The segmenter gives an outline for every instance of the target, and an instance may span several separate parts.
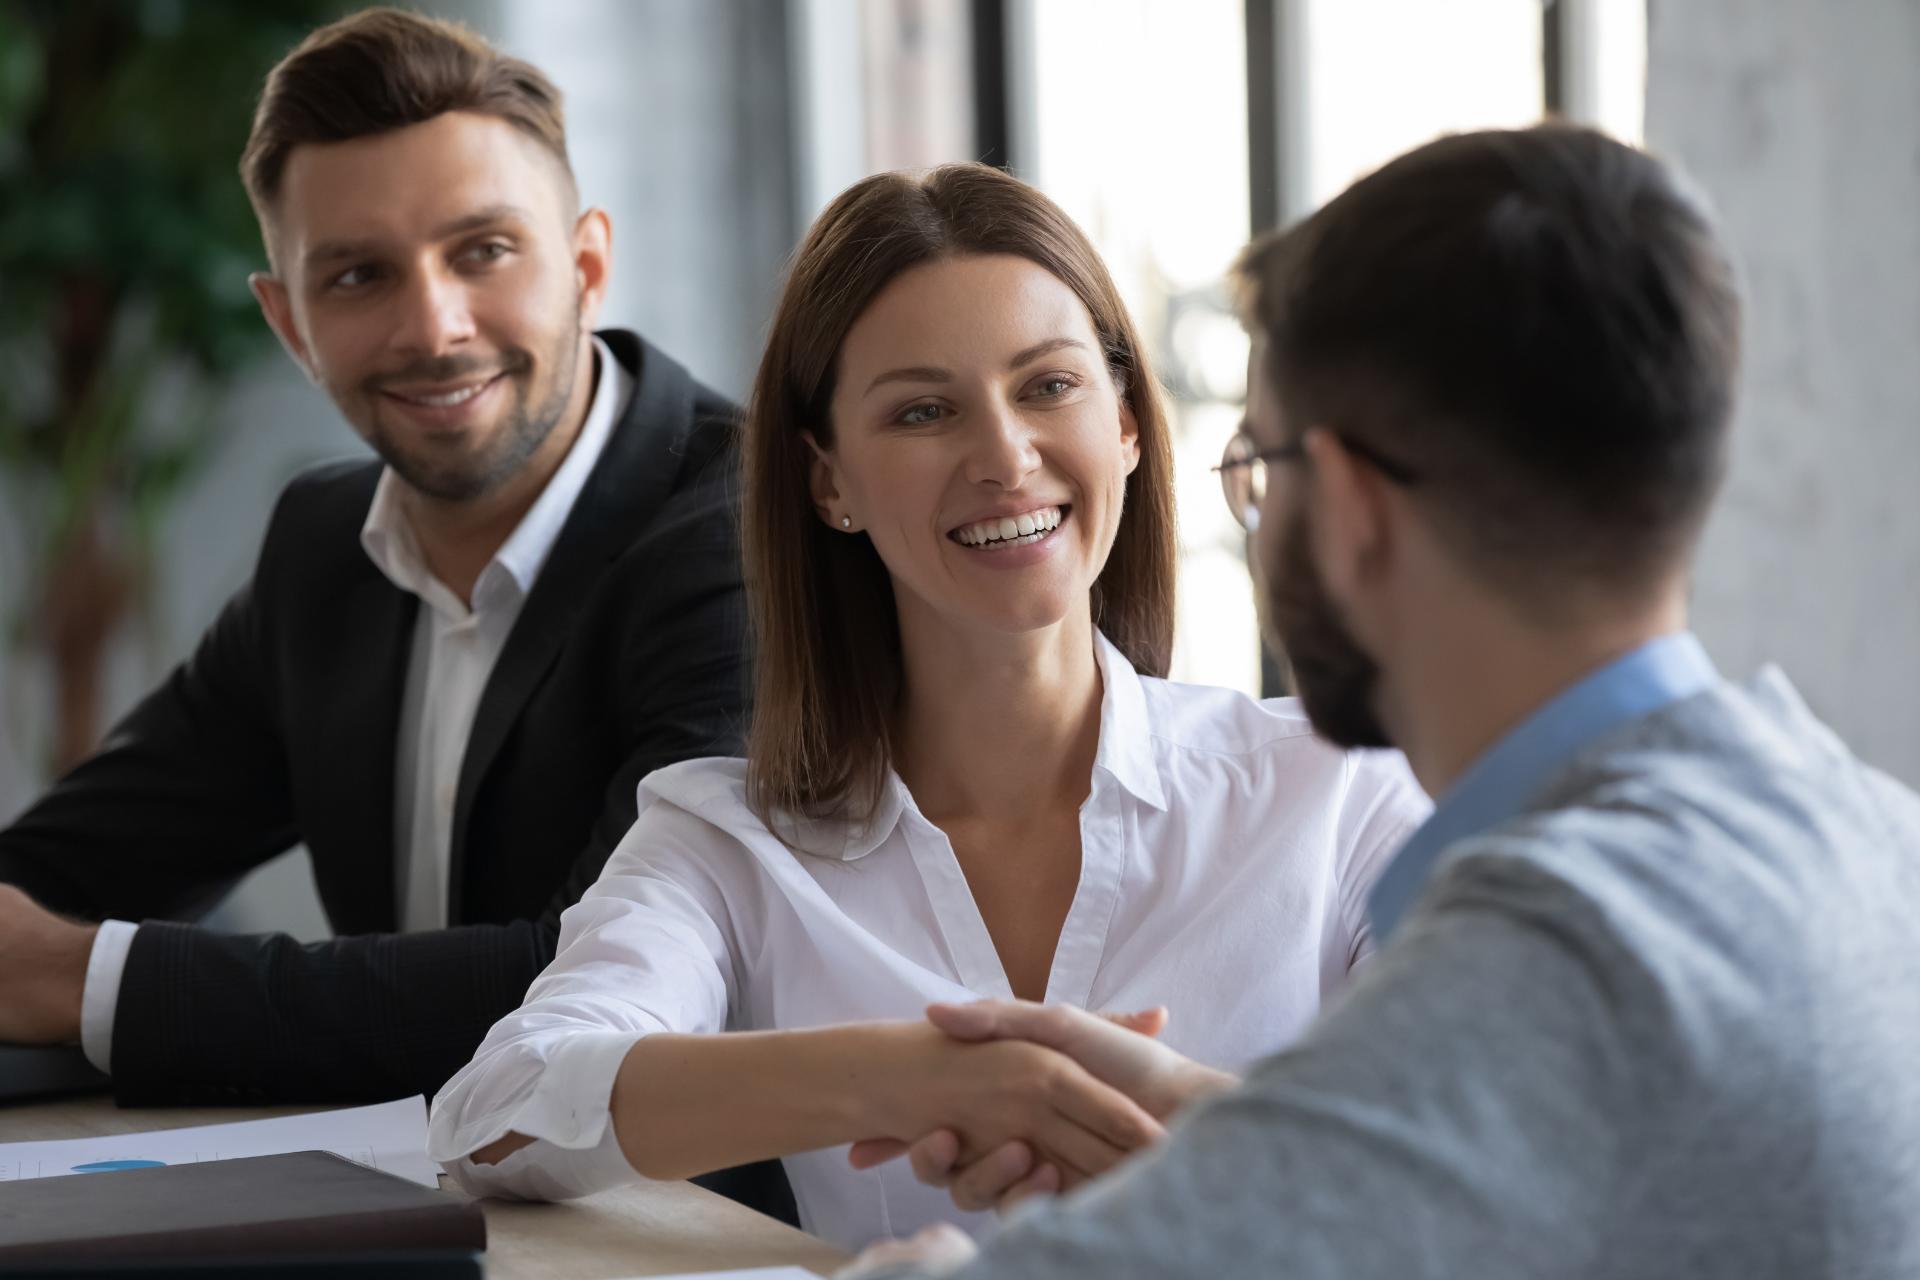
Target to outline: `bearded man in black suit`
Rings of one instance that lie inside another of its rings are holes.
[[[611,267],[608,217],[578,205],[558,92],[542,73],[454,25],[392,10],[369,10],[315,32],[269,74],[241,167],[271,263],[253,288],[282,345],[380,457],[311,471],[292,481],[278,502],[253,575],[178,669],[0,838],[0,1041],[82,1044],[125,1104],[370,1100],[437,1090],[554,955],[560,914],[591,882],[632,821],[639,778],[685,757],[737,753],[747,709],[748,641],[733,512],[733,407],[636,334],[593,330]],[[304,946],[284,936],[228,936],[185,923],[256,864],[303,842],[336,939]],[[777,1175],[745,1197],[782,1210]]]

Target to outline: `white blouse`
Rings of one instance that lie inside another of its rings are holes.
[[[638,819],[583,899],[565,913],[556,958],[434,1101],[428,1151],[471,1193],[559,1199],[639,1180],[618,1149],[608,1107],[614,1077],[628,1048],[647,1033],[793,1029],[872,1019],[920,1019],[928,1002],[1011,997],[1009,984],[946,835],[922,816],[895,775],[870,824],[805,823],[778,840],[746,805],[744,760],[715,757],[659,770],[640,784]],[[1053,957],[1046,999],[1106,1011],[1168,1006],[1167,1043],[1198,1061],[1237,1070],[1293,1041],[1371,948],[1365,908],[1369,886],[1430,807],[1395,753],[1343,753],[1315,737],[1296,703],[1141,677],[1103,636],[1097,653],[1104,684],[1092,788],[1081,810],[1081,878]],[[978,1231],[992,1215],[962,1215],[899,1160],[864,1173],[848,1167],[845,1146],[784,1158],[805,1227],[849,1250],[944,1219]],[[514,1130],[538,1140],[491,1167],[463,1157]]]

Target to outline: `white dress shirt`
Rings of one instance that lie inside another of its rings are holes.
[[[395,804],[396,896],[403,931],[444,928],[448,919],[451,825],[459,772],[480,698],[519,613],[631,394],[634,380],[600,339],[594,338],[596,381],[588,413],[569,452],[544,489],[475,581],[470,607],[428,569],[402,505],[398,479],[390,468],[383,470],[361,532],[362,549],[393,585],[420,599],[403,696],[396,750]],[[82,1048],[97,1070],[110,1071],[112,1030],[121,978],[138,926],[110,919],[102,924],[91,952],[82,1001]]]
[[[871,824],[796,822],[785,844],[754,817],[745,800],[745,761],[707,758],[659,770],[640,784],[638,819],[584,899],[565,913],[557,957],[434,1102],[428,1150],[472,1193],[559,1199],[638,1179],[621,1154],[608,1113],[612,1081],[627,1050],[645,1034],[805,1028],[868,1019],[918,1019],[929,1002],[1011,997],[1009,982],[949,842],[893,775]],[[1314,736],[1296,703],[1141,677],[1104,637],[1097,651],[1103,682],[1098,750],[1081,822],[1081,878],[1053,957],[1046,1000],[1111,1011],[1169,1006],[1168,1044],[1201,1061],[1235,1070],[1293,1041],[1371,947],[1365,906],[1371,882],[1430,808],[1397,754],[1343,754]],[[957,1214],[943,1192],[917,1183],[903,1160],[858,1173],[840,1146],[784,1159],[806,1229],[848,1249],[944,1220],[978,1230],[990,1216]],[[538,1139],[492,1167],[463,1157],[512,1131]]]

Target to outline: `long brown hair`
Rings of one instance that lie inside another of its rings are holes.
[[[912,267],[959,256],[1008,254],[1034,261],[1072,289],[1089,312],[1110,370],[1138,426],[1140,462],[1126,482],[1123,513],[1111,552],[1093,588],[1094,621],[1140,672],[1163,677],[1171,653],[1176,552],[1171,447],[1159,393],[1138,334],[1100,257],[1072,219],[1037,190],[987,165],[942,165],[921,176],[892,173],[868,177],[838,197],[816,221],[792,261],[749,403],[744,454],[743,551],[758,648],[758,686],[748,750],[750,802],[770,825],[778,814],[867,820],[890,763],[894,715],[903,682],[898,624],[889,573],[869,540],[830,532],[819,517],[809,486],[810,453],[803,432],[830,448],[835,437],[829,411],[842,341],[857,318],[889,282]]]

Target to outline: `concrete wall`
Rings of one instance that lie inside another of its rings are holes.
[[[566,0],[562,3],[502,3],[491,36],[548,72],[565,92],[570,150],[584,201],[606,208],[612,221],[615,271],[602,322],[639,329],[712,386],[738,399],[749,387],[777,293],[782,266],[798,234],[792,156],[786,0]]]
[[[1649,27],[1648,144],[1681,163],[1708,192],[1744,265],[1749,291],[1746,367],[1732,476],[1701,559],[1696,601],[1697,627],[1728,673],[1747,673],[1765,661],[1781,664],[1811,703],[1863,757],[1913,784],[1920,781],[1920,372],[1920,0],[1654,0]]]

